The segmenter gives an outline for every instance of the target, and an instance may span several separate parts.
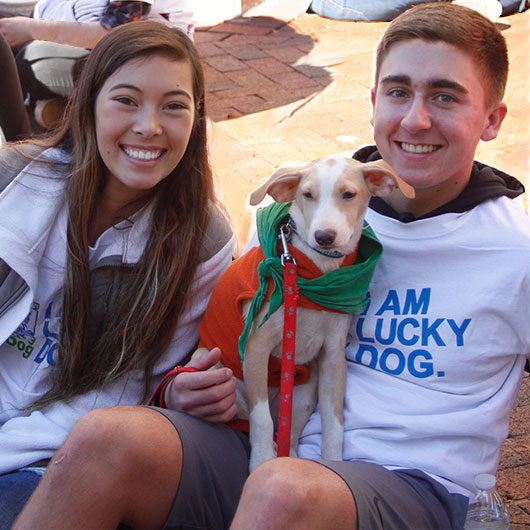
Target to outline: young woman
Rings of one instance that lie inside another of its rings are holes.
[[[188,36],[153,21],[126,24],[111,31],[93,50],[84,68],[62,126],[50,137],[24,144],[7,144],[0,152],[0,528],[9,527],[35,487],[47,463],[80,417],[94,408],[145,403],[164,374],[192,352],[198,339],[198,325],[215,282],[231,261],[234,240],[226,220],[216,205],[207,152],[203,73],[198,55]],[[216,374],[232,385],[226,368]]]

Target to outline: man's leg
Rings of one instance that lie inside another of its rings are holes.
[[[15,524],[14,528],[116,528],[120,522],[135,528],[149,528],[162,527],[171,509],[180,479],[182,458],[182,449],[179,437],[173,426],[164,416],[153,410],[141,407],[119,407],[92,411],[79,421],[63,445],[56,453],[38,487]]]
[[[416,469],[389,470],[379,465],[361,461],[311,461],[278,458],[257,468],[248,479],[231,530],[261,530],[277,528],[347,529],[364,528],[376,529],[393,528],[410,528],[433,529],[462,528],[466,517],[468,500],[465,496],[451,493],[440,483]]]
[[[286,457],[274,459],[259,466],[247,479],[238,508],[231,526],[231,530],[260,530],[286,528],[290,530],[313,528],[314,529],[355,529],[357,525],[356,508],[352,493],[342,478],[329,469],[313,461]]]

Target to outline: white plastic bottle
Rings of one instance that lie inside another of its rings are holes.
[[[495,476],[490,474],[480,474],[475,477],[475,483],[477,491],[474,497],[470,499],[465,525],[464,526],[465,530],[508,530],[510,527],[509,514],[508,510],[501,497],[495,489],[496,481]]]

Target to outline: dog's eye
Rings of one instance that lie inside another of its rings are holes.
[[[314,198],[311,192],[307,191],[306,192],[302,192],[304,193],[302,194],[305,199],[312,200]]]
[[[354,192],[347,191],[343,193],[343,199],[348,200],[352,199],[358,195],[356,194],[358,193]]]

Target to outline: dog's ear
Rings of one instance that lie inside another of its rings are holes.
[[[372,195],[379,196],[388,196],[397,186],[406,198],[415,198],[415,189],[404,181],[396,174],[391,166],[383,160],[377,160],[363,164],[362,169],[368,189]]]
[[[291,201],[295,198],[298,185],[303,175],[301,167],[285,167],[279,169],[263,184],[251,193],[249,201],[250,205],[254,206],[260,203],[264,198],[267,193],[278,203],[282,203]]]

